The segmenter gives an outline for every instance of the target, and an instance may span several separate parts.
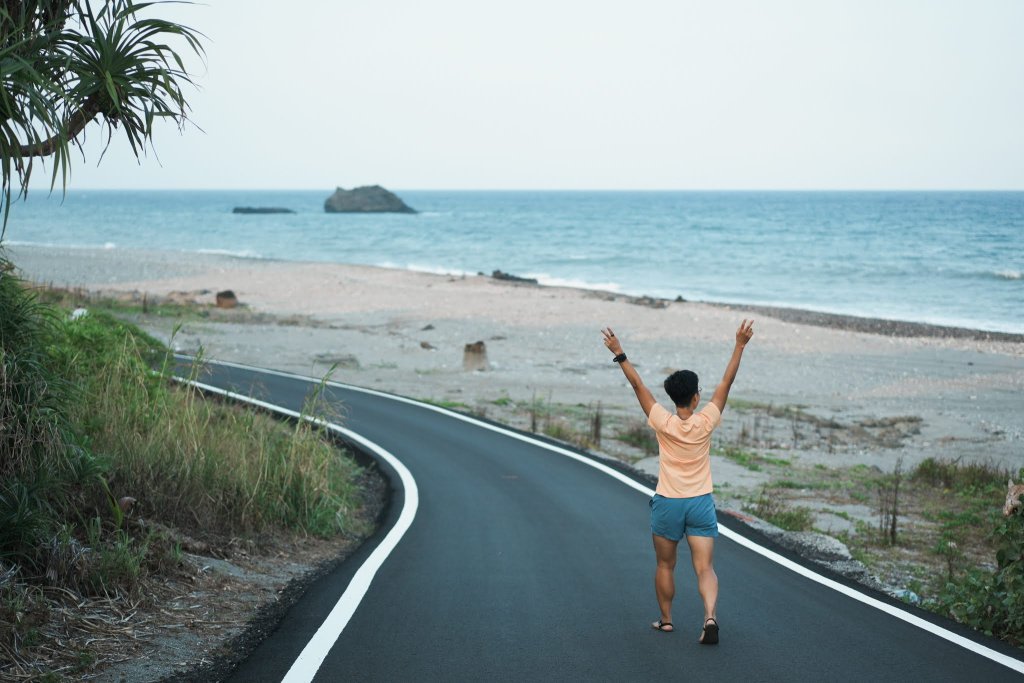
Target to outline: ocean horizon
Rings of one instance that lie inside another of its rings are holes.
[[[550,285],[570,286],[640,296],[781,307],[1024,334],[1024,191],[731,190],[709,191],[627,190],[395,190],[418,214],[326,214],[322,207],[331,190],[69,190],[65,197],[35,193],[12,205],[4,243],[14,245],[117,249],[152,249],[229,255],[243,258],[350,263],[458,275],[499,270]],[[235,206],[284,207],[295,214],[233,215]]]

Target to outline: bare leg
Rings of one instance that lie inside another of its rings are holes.
[[[713,559],[714,537],[687,536],[687,542],[690,548],[693,567],[698,581],[698,589],[704,604],[704,620],[711,618],[716,618],[716,609],[719,586],[717,576],[713,567]]]
[[[678,542],[653,534],[653,539],[657,563],[655,578],[655,587],[662,623],[668,623],[672,622],[671,607],[675,593],[674,578],[674,571],[676,563]]]

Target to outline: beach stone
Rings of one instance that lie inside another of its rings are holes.
[[[478,341],[473,343],[469,343],[464,346],[463,368],[467,371],[482,371],[490,369],[490,365],[487,358],[486,345],[484,341]]]
[[[434,350],[437,348],[425,340],[420,342],[420,347],[426,350]]]
[[[378,185],[372,185],[346,190],[340,187],[324,202],[325,213],[417,213],[414,209],[408,206],[395,194]]]
[[[217,307],[220,308],[229,309],[237,307],[239,302],[235,294],[232,290],[225,290],[216,293],[215,298]]]
[[[494,270],[491,275],[492,279],[518,283],[530,284],[535,285],[539,284],[538,280],[534,278],[528,278],[515,275],[498,270]]]

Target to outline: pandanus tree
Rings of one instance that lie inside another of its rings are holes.
[[[166,120],[183,127],[189,111],[184,89],[194,85],[184,58],[204,55],[199,33],[183,25],[148,16],[169,3],[137,3],[130,0],[0,0],[0,204],[4,205],[0,233],[0,584],[8,563],[45,567],[38,552],[59,521],[73,517],[75,491],[98,477],[98,465],[68,420],[66,407],[76,396],[54,361],[55,315],[16,279],[4,276],[9,267],[2,244],[12,199],[26,195],[33,169],[44,162],[51,172],[50,188],[66,187],[74,152],[82,149],[82,134],[91,126],[98,127],[105,139],[104,153],[115,136],[124,136],[137,159],[151,148],[155,126]]]
[[[168,119],[180,128],[185,124],[189,110],[183,89],[195,85],[182,57],[191,54],[203,57],[202,34],[181,24],[146,15],[166,2],[139,3],[128,0],[93,2],[86,0],[0,0],[0,165],[2,169],[0,200],[4,207],[2,241],[12,198],[26,195],[34,165],[45,157],[51,167],[50,187],[66,187],[74,147],[81,149],[81,134],[94,122],[105,132],[104,153],[116,134],[125,137],[137,159],[151,147],[155,124]]]

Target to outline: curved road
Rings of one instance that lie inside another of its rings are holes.
[[[398,457],[415,480],[419,503],[409,528],[379,569],[347,624],[329,649],[313,681],[529,680],[964,681],[1022,680],[1018,651],[920,611],[914,613],[986,647],[997,662],[809,579],[724,537],[716,545],[716,567],[720,580],[721,644],[713,648],[696,644],[702,613],[685,549],[681,546],[674,614],[677,631],[668,635],[648,628],[657,613],[652,584],[653,563],[646,496],[605,473],[553,451],[425,406],[333,385],[327,394],[344,405],[344,425]],[[345,563],[311,587],[262,645],[236,671],[231,680],[250,682],[311,678],[292,666],[366,559],[398,519],[406,498],[399,486],[382,529]],[[298,411],[315,384],[305,379],[215,363],[200,382]]]

